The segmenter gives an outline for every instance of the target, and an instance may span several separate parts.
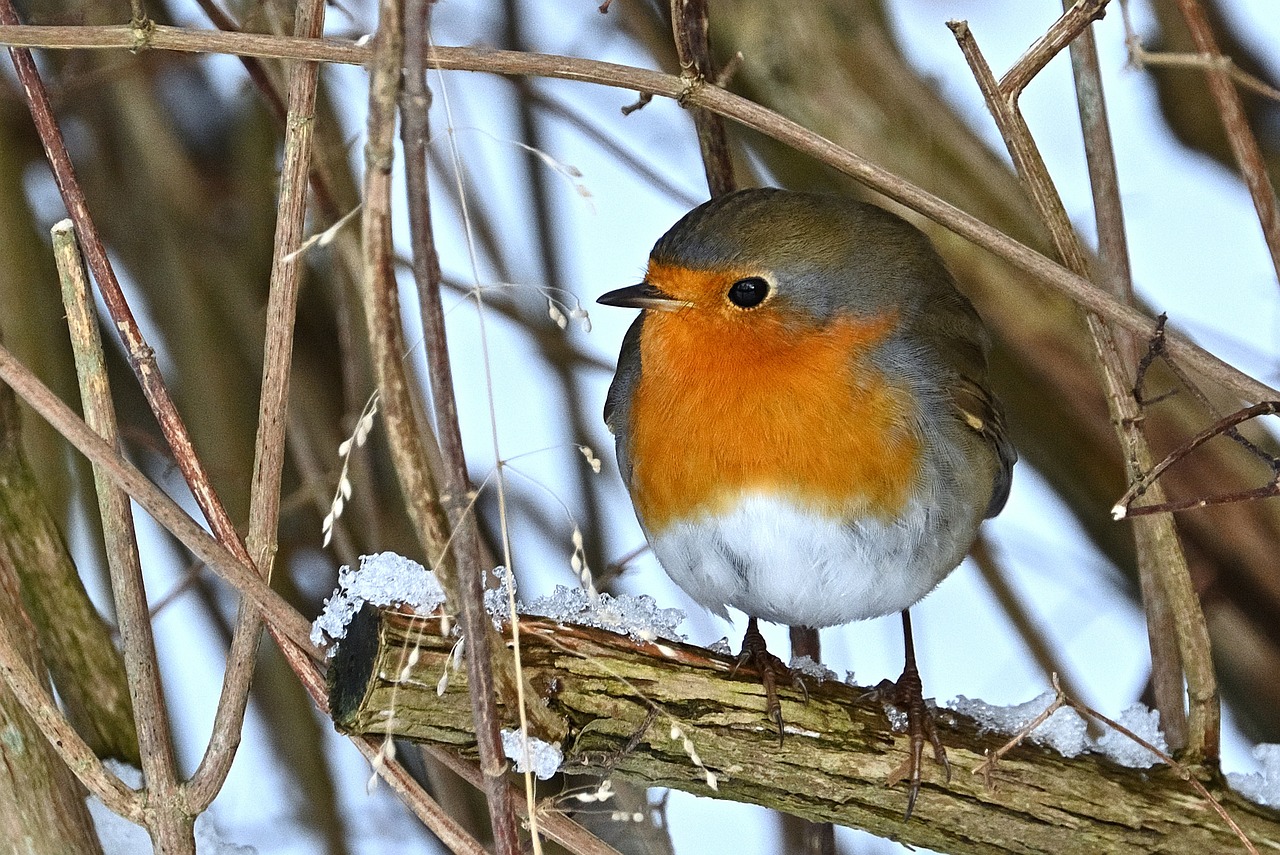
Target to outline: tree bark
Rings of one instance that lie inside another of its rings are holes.
[[[0,683],[0,852],[30,855],[59,855],[63,853],[101,853],[79,784],[10,691]],[[0,504],[0,644],[14,645],[37,675],[48,674],[37,643],[35,630],[22,605],[16,565],[29,541],[23,529],[33,525],[31,514],[45,514],[44,509],[14,504],[20,496],[34,497],[31,476],[20,451],[16,421],[17,411],[12,390],[0,383],[0,496],[9,500]]]

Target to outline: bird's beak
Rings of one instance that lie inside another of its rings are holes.
[[[679,300],[667,294],[658,288],[646,282],[608,292],[598,298],[597,302],[603,305],[618,307],[672,311],[688,305],[686,301]]]

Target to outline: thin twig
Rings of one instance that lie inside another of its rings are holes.
[[[149,829],[164,851],[194,853],[193,816],[183,802],[162,686],[129,497],[95,464],[94,477],[129,689],[135,714],[142,767],[146,783]],[[119,447],[118,431],[91,289],[70,221],[65,220],[52,227],[52,241],[75,359],[86,423],[108,443]]]
[[[1126,302],[1133,303],[1133,287],[1119,182],[1096,45],[1091,26],[1084,26],[1069,47],[1092,195],[1099,247],[1098,274],[1101,285]],[[1171,517],[1164,516],[1136,523],[1133,528],[1139,580],[1152,662],[1153,693],[1169,743],[1178,751],[1187,745],[1187,727],[1183,686],[1183,667],[1174,612],[1160,585],[1161,573],[1187,565]],[[1130,482],[1153,461],[1142,420],[1124,421],[1142,411],[1126,385],[1137,359],[1137,337],[1125,330],[1112,331],[1118,353],[1107,370],[1114,373],[1114,381],[1109,381],[1109,391],[1118,398],[1113,409],[1121,417],[1116,426],[1117,435],[1133,463],[1129,477]]]
[[[1175,360],[1168,358],[1165,347],[1167,314],[1161,313],[1157,318],[1157,326],[1139,363],[1132,396],[1144,407],[1151,406],[1176,392],[1169,391],[1149,400],[1144,393],[1145,377],[1155,359],[1163,357],[1166,366],[1175,376],[1182,385],[1213,418],[1220,419],[1224,415]],[[1224,434],[1264,463],[1275,472],[1280,473],[1280,458],[1269,453],[1239,432],[1236,428],[1229,428]]]
[[[247,567],[243,559],[212,538],[173,501],[84,424],[63,403],[6,350],[0,346],[0,377],[66,438],[104,471],[159,523],[170,531],[209,567],[229,581],[263,613],[269,625],[282,630],[282,646],[306,656],[291,655],[290,664],[321,711],[328,709],[323,675],[304,656],[319,657],[319,653],[309,642],[309,624]],[[57,735],[55,744],[84,784],[112,810],[134,822],[142,822],[141,804],[129,789],[105,772],[100,762],[60,715],[27,668],[25,674],[6,656],[13,648],[0,643],[0,667],[6,680],[46,732]],[[422,809],[420,787],[408,802],[429,827],[434,827],[429,815]]]
[[[1236,85],[1270,100],[1280,102],[1280,90],[1243,70],[1229,57],[1181,53],[1149,52],[1140,44],[1135,33],[1126,39],[1131,64],[1136,68],[1153,67],[1187,68],[1201,70],[1225,70]]]
[[[617,138],[603,130],[597,122],[584,117],[576,104],[539,89],[531,89],[529,95],[542,109],[570,125],[577,132],[597,145],[608,154],[611,163],[631,169],[644,185],[689,208],[696,206],[701,200],[679,185],[666,173],[649,164]],[[614,368],[610,363],[609,370]]]
[[[391,218],[391,186],[394,151],[396,104],[400,88],[403,51],[400,0],[382,0],[379,9],[379,29],[373,41],[376,49],[372,56],[362,213],[363,271],[366,322],[391,451],[406,507],[430,566],[437,572],[451,604],[458,602],[458,584],[452,556],[446,545],[450,537],[448,521],[440,502],[438,478],[425,447],[436,444],[431,428],[420,414],[403,357],[407,352],[397,292]]]
[[[1264,401],[1223,417],[1175,449],[1133,483],[1112,509],[1112,516],[1116,519],[1147,513],[1155,513],[1162,509],[1151,506],[1133,507],[1131,503],[1150,489],[1152,485],[1169,467],[1214,437],[1228,432],[1236,426],[1257,417],[1280,413],[1280,401]],[[1252,491],[1164,503],[1163,509],[1172,510],[1206,506],[1274,495],[1280,492],[1280,480]]]
[[[1087,33],[1092,22],[1101,19],[1110,0],[1080,0],[1068,8],[1068,0],[1064,0],[1064,14],[1057,19],[1041,37],[1037,39],[999,81],[999,89],[1008,97],[1016,99],[1033,78],[1058,54],[1083,33]]]
[[[1037,283],[1052,288],[1105,319],[1142,334],[1150,334],[1153,318],[1123,303],[1079,275],[949,203],[761,105],[708,84],[691,89],[679,77],[623,65],[563,56],[483,49],[434,46],[427,62],[443,70],[480,71],[505,75],[532,75],[595,83],[675,98],[709,109],[768,136],[843,173],[866,186],[940,224],[1012,265]],[[308,60],[363,65],[371,59],[372,49],[353,41],[327,38],[311,40],[246,33],[230,33],[155,26],[143,48]],[[61,48],[117,49],[134,47],[129,27],[45,27],[0,25],[0,44]],[[1177,333],[1169,335],[1169,354],[1240,397],[1253,400],[1280,398],[1279,390],[1248,375]]]
[[[1263,154],[1251,129],[1239,95],[1232,83],[1230,74],[1222,66],[1210,64],[1205,72],[1209,89],[1222,120],[1225,134],[1238,168],[1250,192],[1278,279],[1280,279],[1280,207]],[[1203,56],[1216,57],[1222,55],[1212,28],[1198,0],[1178,0],[1178,5],[1196,47]]]
[[[1196,777],[1191,769],[1151,743],[1121,724],[1063,693],[1055,681],[1054,686],[1055,690],[1065,703],[1084,716],[1100,721],[1149,751],[1172,769],[1198,793],[1224,821],[1244,846],[1246,850],[1254,855],[1259,855],[1258,850],[1245,833],[1220,803]]]
[[[1096,721],[1115,730],[1151,753],[1168,766],[1197,792],[1223,820],[1249,852],[1258,855],[1258,851],[1240,827],[1221,804],[1195,776],[1190,768],[1176,760],[1167,753],[1119,723],[1071,697],[1062,687],[1056,674],[1050,678],[1056,695],[1046,709],[1018,730],[1010,740],[994,752],[989,753],[986,759],[972,770],[974,775],[981,774],[990,787],[993,773],[998,760],[1023,741],[1037,728],[1062,707],[1070,707],[1088,721]]]
[[[552,188],[553,176],[546,167],[546,156],[541,154],[547,139],[533,106],[531,94],[538,89],[533,79],[517,78],[514,83],[520,140],[526,147],[525,180],[528,208],[537,243],[537,269],[542,281],[549,283],[564,282],[569,276],[562,257],[560,236],[556,225],[562,218],[554,208]],[[536,336],[535,340],[551,374],[550,380],[559,391],[564,419],[563,431],[566,436],[585,437],[592,433],[597,419],[589,388],[571,363],[560,357],[566,335],[554,333],[550,336]],[[603,565],[604,555],[598,550],[605,512],[602,507],[600,481],[590,469],[579,466],[571,470],[576,482],[578,517],[587,536],[583,541],[582,557],[587,577],[591,567]],[[515,50],[526,48],[522,15],[528,4],[522,0],[503,0],[507,45]],[[499,487],[505,486],[499,471]],[[495,459],[501,459],[501,454],[495,451]],[[478,306],[484,295],[477,295]]]
[[[431,4],[428,0],[407,0],[404,12],[404,86],[401,99],[402,135],[405,152],[414,276],[418,287],[431,389],[434,401],[438,436],[444,464],[442,501],[448,513],[452,529],[456,592],[452,606],[459,610],[467,650],[468,678],[478,746],[495,843],[500,855],[515,855],[520,852],[511,793],[503,777],[506,770],[497,711],[492,658],[494,631],[483,606],[483,583],[478,533],[474,518],[468,511],[469,486],[449,357],[441,296],[441,273],[433,236],[426,162],[430,95],[424,83]],[[379,8],[383,16],[399,11],[385,1]],[[388,37],[387,23],[379,25],[379,38]],[[371,146],[374,133],[371,114]]]
[[[999,760],[1023,742],[1033,731],[1047,720],[1066,703],[1064,694],[1058,686],[1055,675],[1051,675],[1058,690],[1057,695],[1048,707],[1016,731],[1012,738],[992,752],[988,752],[983,762],[974,767],[971,774],[982,775],[987,786],[992,786],[992,776]]]
[[[301,278],[302,261],[295,253],[303,238],[319,64],[299,61],[290,69],[283,155],[269,286],[258,424],[250,496],[249,532],[246,543],[251,563],[263,577],[270,580],[275,556],[280,508],[280,486],[283,467],[296,302]],[[244,599],[239,606],[212,732],[205,753],[186,790],[192,813],[202,812],[214,800],[229,772],[240,740],[263,624],[260,613]],[[295,37],[316,38],[324,29],[324,0],[309,0],[298,4],[295,17]],[[289,644],[281,644],[281,650],[290,656]]]
[[[676,50],[681,69],[681,77],[695,86],[717,79],[710,52],[709,35],[708,0],[670,0],[671,19]],[[696,106],[691,111],[697,133],[705,172],[711,197],[715,198],[737,189],[723,116]]]

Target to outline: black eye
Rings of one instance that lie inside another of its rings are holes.
[[[735,305],[744,309],[754,308],[764,301],[769,292],[769,283],[761,277],[748,277],[734,283],[730,288],[727,295],[729,300]]]

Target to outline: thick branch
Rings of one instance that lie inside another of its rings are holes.
[[[860,690],[833,681],[811,686],[807,705],[793,690],[782,692],[787,735],[782,748],[764,715],[760,684],[751,673],[728,676],[733,661],[681,643],[639,643],[599,630],[559,626],[543,618],[521,621],[522,651],[532,684],[543,688],[545,703],[573,723],[565,748],[567,772],[604,774],[614,772],[646,783],[769,806],[811,819],[855,826],[908,843],[950,852],[1191,853],[1239,851],[1240,842],[1208,805],[1169,769],[1129,770],[1092,756],[1068,759],[1034,746],[1015,749],[1001,760],[990,782],[970,773],[1004,740],[978,734],[974,721],[951,713],[940,714],[940,731],[956,773],[948,786],[936,777],[926,782],[913,822],[901,822],[905,794],[884,784],[907,750],[905,736],[891,732],[879,706],[859,701]],[[332,713],[342,731],[401,736],[475,753],[465,675],[447,664],[456,639],[439,635],[439,621],[368,609],[355,620],[330,670]],[[1212,782],[1209,787],[1259,848],[1280,843],[1280,814],[1243,801]],[[690,739],[705,768],[698,768],[671,733],[673,723]],[[630,740],[655,708],[659,711],[630,754],[613,754]],[[718,791],[708,789],[706,769],[716,774]],[[448,686],[441,696],[436,687],[448,668]]]

